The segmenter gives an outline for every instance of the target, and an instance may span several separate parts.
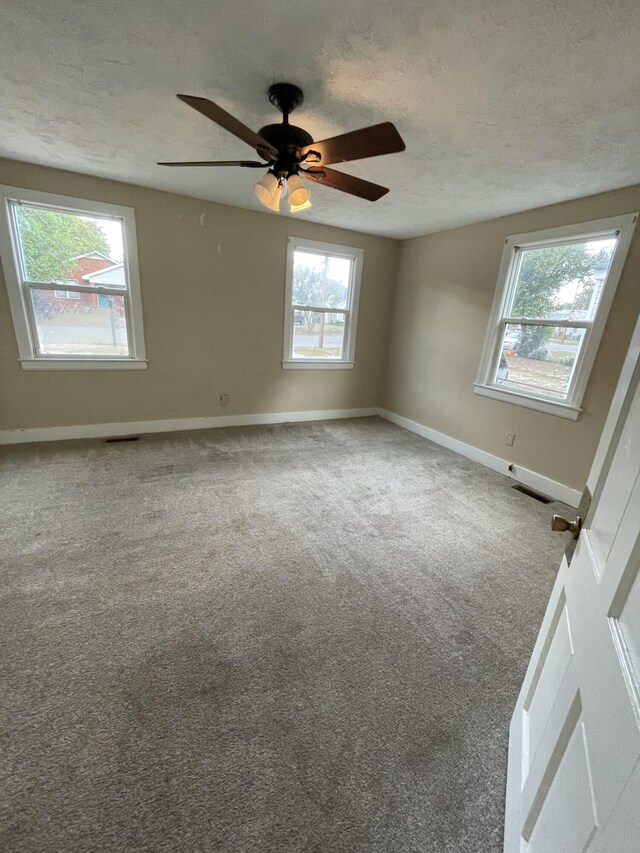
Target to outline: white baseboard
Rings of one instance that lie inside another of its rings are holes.
[[[87,438],[104,438],[142,434],[239,426],[315,421],[372,416],[378,415],[378,408],[341,409],[253,414],[130,422],[109,423],[53,427],[49,428],[31,428],[0,431],[0,444],[11,444]]]
[[[378,415],[408,430],[488,467],[548,496],[574,507],[578,506],[581,496],[580,492],[563,484],[531,470],[494,455],[390,411],[383,409],[378,409]]]

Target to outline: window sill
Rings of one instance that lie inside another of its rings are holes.
[[[474,383],[474,392],[479,395],[488,397],[524,407],[534,409],[545,413],[576,421],[579,417],[582,408],[565,403],[531,397],[517,392],[479,383]]]
[[[321,360],[317,359],[311,360],[295,359],[297,360],[286,360],[282,361],[282,369],[353,369],[355,363],[351,361],[343,361]]]
[[[147,359],[91,359],[39,358],[37,359],[20,359],[21,365],[23,370],[138,370],[147,368]]]

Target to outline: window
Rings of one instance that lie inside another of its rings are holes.
[[[509,237],[505,242],[495,298],[477,380],[474,387],[476,393],[576,420],[581,410],[580,406],[635,225],[637,213],[604,220]]]
[[[24,369],[101,369],[146,367],[137,258],[134,212],[129,208],[10,187],[0,187],[0,253],[3,263],[21,363]]]
[[[357,313],[363,250],[296,238],[289,238],[287,259],[285,325],[283,368],[352,368],[354,361]]]
[[[53,290],[55,298],[67,299],[65,298],[74,299],[81,299],[81,294],[77,291]],[[79,283],[75,280],[55,280],[55,284],[62,285],[69,284],[76,285]]]

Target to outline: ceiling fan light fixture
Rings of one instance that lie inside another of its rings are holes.
[[[279,212],[282,193],[282,187],[278,184],[271,198],[270,202],[266,204],[263,201],[262,203],[271,210],[275,212]]]
[[[300,207],[310,200],[310,193],[308,189],[303,183],[299,175],[294,174],[287,177],[287,187],[291,206]]]
[[[273,172],[269,171],[254,185],[254,192],[258,200],[262,204],[270,209],[274,209],[273,204],[276,192],[280,190],[278,178]],[[280,193],[278,193],[278,204],[279,206]]]
[[[302,204],[296,205],[290,204],[290,213],[296,213],[312,207],[312,204],[309,198],[307,201]]]

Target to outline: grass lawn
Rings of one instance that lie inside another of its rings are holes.
[[[509,375],[504,385],[516,389],[537,391],[553,397],[564,398],[571,373],[571,368],[556,361],[540,361],[507,354],[507,360]]]
[[[341,348],[337,347],[326,347],[322,348],[316,347],[294,347],[296,355],[300,357],[314,357],[337,358],[341,358]]]

